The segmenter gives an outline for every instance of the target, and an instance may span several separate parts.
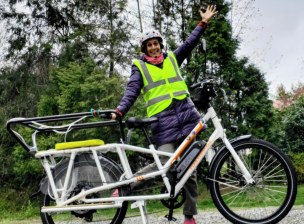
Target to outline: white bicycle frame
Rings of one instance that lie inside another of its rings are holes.
[[[214,142],[220,138],[230,152],[236,163],[239,167],[247,183],[253,183],[252,177],[242,161],[226,137],[225,130],[222,126],[220,120],[217,116],[213,107],[210,107],[202,120],[195,127],[174,153],[169,153],[156,150],[152,144],[147,148],[139,147],[126,144],[108,144],[99,146],[78,148],[65,150],[58,150],[52,149],[45,151],[38,151],[34,156],[41,160],[49,181],[50,186],[56,205],[42,208],[41,212],[54,212],[80,210],[96,209],[117,208],[121,207],[123,201],[133,201],[132,208],[139,207],[142,218],[142,223],[147,223],[147,221],[144,210],[145,201],[152,200],[169,199],[170,193],[165,193],[154,195],[125,196],[101,198],[86,198],[87,195],[105,190],[114,189],[137,182],[143,181],[160,175],[168,192],[171,192],[171,186],[166,174],[172,165],[177,161],[197,135],[202,129],[205,123],[211,120],[215,128],[207,143],[196,158],[189,167],[185,174],[175,186],[175,196],[179,193],[190,176],[205,156],[211,162],[211,156],[206,156],[207,152],[213,153],[211,149]],[[92,154],[96,164],[103,185],[85,190],[74,196],[68,198],[69,188],[69,183],[72,183],[77,176],[73,170],[74,160],[77,154],[82,153],[88,153]],[[124,173],[119,182],[113,183],[107,183],[106,178],[103,172],[98,155],[98,151],[105,153],[109,151],[117,153]],[[152,155],[158,169],[157,171],[152,172],[138,176],[134,176],[129,163],[126,152],[128,150]],[[64,182],[60,186],[56,185],[51,170],[56,165],[55,158],[55,157],[69,156],[69,163]],[[167,156],[168,160],[163,166],[161,162],[159,156]],[[84,204],[71,205],[74,201],[80,201]],[[36,141],[34,133],[33,142]]]

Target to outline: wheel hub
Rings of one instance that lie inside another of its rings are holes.
[[[92,222],[93,218],[93,214],[97,211],[93,209],[91,210],[83,210],[71,211],[71,212],[74,216],[79,218],[83,218],[88,222]],[[82,191],[84,190],[88,190],[92,188],[92,187],[93,186],[86,182],[80,182],[71,193],[71,197],[72,197],[78,194]],[[97,193],[92,193],[94,194],[87,195],[86,198],[98,198],[98,197]],[[77,205],[83,204],[84,203],[80,201],[76,201],[72,204]]]

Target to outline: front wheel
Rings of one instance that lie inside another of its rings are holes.
[[[210,170],[210,174],[209,178],[211,195],[215,205],[225,218],[234,223],[243,223],[248,224],[257,223],[261,224],[272,223],[277,223],[285,217],[293,206],[296,197],[297,189],[297,182],[295,172],[289,158],[279,149],[274,145],[266,141],[254,139],[250,139],[232,144],[235,150],[252,176],[255,182],[254,184],[247,184],[238,166],[226,148],[217,155]]]
[[[72,177],[69,182],[68,193],[69,198],[74,196],[84,190],[88,190],[92,188],[106,184],[114,183],[120,180],[122,173],[121,169],[119,168],[117,164],[105,157],[100,156],[100,163],[106,179],[107,183],[102,182],[95,163],[90,154],[83,154],[76,157],[76,160],[74,164]],[[125,216],[128,206],[128,201],[123,202],[121,207],[117,208],[95,210],[95,209],[69,211],[53,212],[42,212],[40,213],[43,224],[51,224],[64,223],[68,224],[87,223],[102,223],[121,224]],[[68,162],[63,161],[53,173],[55,174],[54,179],[57,188],[62,187],[64,183],[68,166],[67,167]],[[43,193],[41,199],[40,204],[40,208],[56,205],[55,201],[53,199],[53,194],[49,186],[47,192]],[[95,198],[110,197],[114,195],[113,192],[116,190],[109,190],[107,191],[97,192],[85,197],[88,198]],[[128,189],[124,187],[117,189],[120,196],[127,195]],[[81,201],[76,201],[71,205],[76,206],[82,205]]]

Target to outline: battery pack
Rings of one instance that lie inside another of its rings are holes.
[[[206,144],[206,142],[202,140],[200,141],[196,141],[191,144],[191,145],[183,155],[176,165],[175,168],[175,169],[177,176],[177,180],[179,180],[183,177],[187,170],[187,169],[192,162],[196,159],[202,149],[203,149]]]

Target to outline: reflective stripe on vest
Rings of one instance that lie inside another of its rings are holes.
[[[142,90],[146,104],[148,117],[150,117],[157,113],[162,111],[171,104],[173,98],[182,99],[186,98],[189,94],[187,86],[184,81],[180,74],[180,72],[174,55],[171,51],[166,58],[163,63],[164,68],[162,69],[144,62],[141,60],[134,60],[134,64],[138,67],[143,77],[144,82],[144,86]],[[157,80],[153,81],[153,80],[148,68],[149,68],[155,72],[157,71],[159,74],[153,77]],[[168,89],[168,84],[170,86]],[[150,96],[153,95],[153,97]]]

